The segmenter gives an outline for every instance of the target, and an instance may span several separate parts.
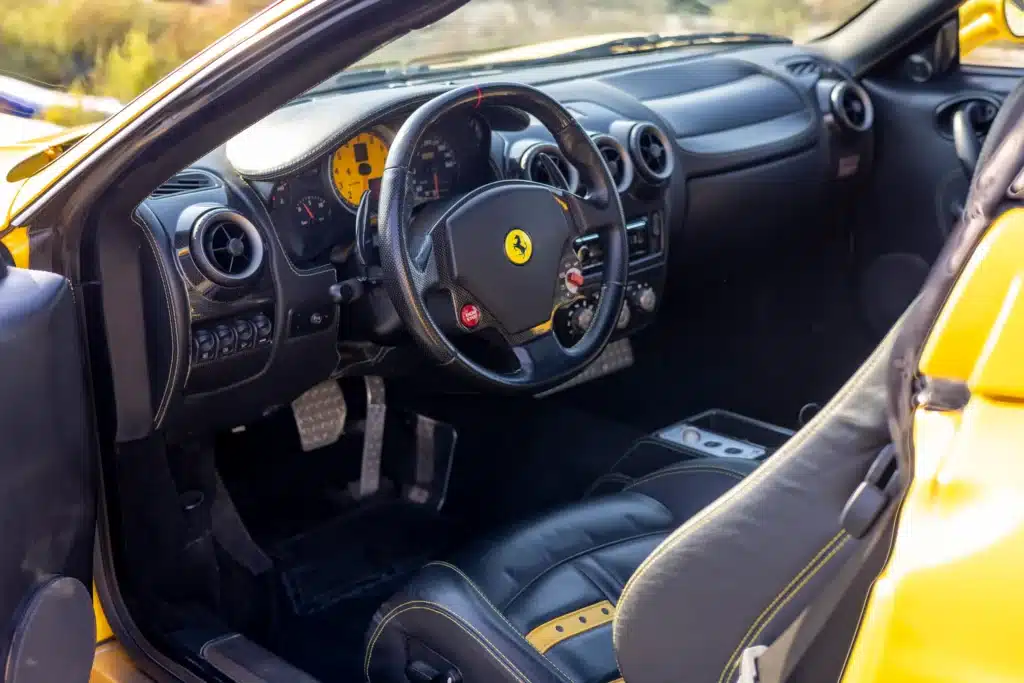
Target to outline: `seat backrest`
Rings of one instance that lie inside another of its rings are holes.
[[[628,683],[731,683],[737,676],[742,651],[754,645],[771,643],[797,616],[861,542],[845,533],[839,521],[842,509],[890,437],[887,421],[887,366],[898,323],[857,372],[816,417],[754,473],[669,536],[634,573],[621,595],[614,624],[616,654],[621,673]]]

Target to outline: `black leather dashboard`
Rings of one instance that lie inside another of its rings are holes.
[[[842,69],[801,47],[774,45],[691,49],[550,65],[432,81],[427,78],[394,87],[341,91],[306,97],[283,107],[186,169],[208,175],[213,185],[148,200],[138,214],[145,229],[154,232],[167,270],[177,274],[175,299],[189,301],[192,328],[175,331],[171,367],[191,367],[186,376],[167,377],[174,389],[164,426],[190,429],[223,427],[253,419],[271,407],[288,403],[306,388],[333,375],[374,369],[374,358],[348,358],[338,350],[338,339],[356,344],[347,310],[333,306],[327,290],[345,274],[326,260],[302,264],[286,246],[266,188],[277,179],[307,171],[351,136],[384,122],[397,123],[427,99],[458,85],[514,80],[534,85],[560,101],[588,131],[628,142],[629,126],[650,121],[669,137],[674,164],[665,183],[623,191],[626,218],[657,215],[667,230],[663,248],[633,269],[658,286],[679,264],[669,257],[669,237],[673,254],[692,253],[710,245],[715,249],[750,249],[760,239],[775,239],[783,230],[800,231],[801,207],[816,207],[837,193],[855,193],[858,179],[870,173],[874,141],[868,116],[864,129],[852,130],[832,110],[853,100],[829,101],[837,85],[848,80]],[[253,278],[245,295],[197,283],[190,270],[189,211],[202,202],[224,205],[250,224],[265,244],[265,266]],[[488,119],[492,165],[500,177],[514,171],[524,148],[552,139],[534,120],[505,120],[496,112]],[[257,335],[232,371],[197,367],[196,324],[215,336],[223,326]],[[366,293],[372,307],[391,321],[377,326],[397,325],[381,290]],[[273,326],[268,338],[255,333],[265,315]],[[163,302],[148,302],[156,310],[169,310]],[[161,397],[164,384],[152,392]]]

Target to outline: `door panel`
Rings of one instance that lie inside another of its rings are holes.
[[[0,639],[0,658],[9,680],[33,681],[87,681],[95,642],[95,625],[90,594],[95,523],[95,470],[88,420],[84,359],[73,293],[67,279],[52,273],[0,267],[0,539],[4,540],[0,563],[0,620],[6,626]]]
[[[979,102],[978,113],[990,114],[1015,86],[1022,73],[1011,69],[985,69],[954,65],[953,69],[924,83],[914,82],[899,64],[889,70],[868,76],[863,82],[874,102],[876,143],[874,173],[858,212],[854,249],[859,267],[862,305],[867,319],[881,330],[887,329],[918,291],[962,210],[971,178],[958,155],[954,132],[955,113],[968,102]]]
[[[1000,102],[1016,84],[1018,76],[1011,71],[997,76],[974,77],[960,69],[927,83],[915,83],[904,77],[866,79],[865,84],[875,104],[878,145],[872,191],[862,217],[861,226],[872,241],[864,246],[871,252],[913,252],[932,264],[953,225],[954,217],[951,207],[965,198],[970,179],[958,158],[951,128],[951,114],[962,101]]]

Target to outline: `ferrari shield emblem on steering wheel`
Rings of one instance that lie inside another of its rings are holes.
[[[510,262],[516,265],[523,265],[529,261],[532,255],[532,242],[530,237],[524,230],[518,229],[513,229],[505,236],[505,253]]]

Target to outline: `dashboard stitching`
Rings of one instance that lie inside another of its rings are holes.
[[[306,164],[370,125],[377,119],[401,112],[407,109],[419,107],[438,94],[443,93],[444,89],[439,90],[423,97],[397,103],[390,103],[366,113],[357,125],[351,125],[337,131],[298,158],[272,168],[259,171],[246,171],[234,162],[228,153],[228,159],[241,175],[248,179],[259,180],[271,180],[277,176],[296,173]]]
[[[130,219],[140,228],[154,254],[157,263],[157,267],[164,293],[169,316],[172,340],[171,366],[169,369],[163,393],[154,418],[154,425],[158,428],[162,425],[169,403],[171,393],[178,370],[181,349],[178,334],[178,323],[176,306],[170,291],[170,285],[163,256],[154,236],[148,226],[133,212]]]

